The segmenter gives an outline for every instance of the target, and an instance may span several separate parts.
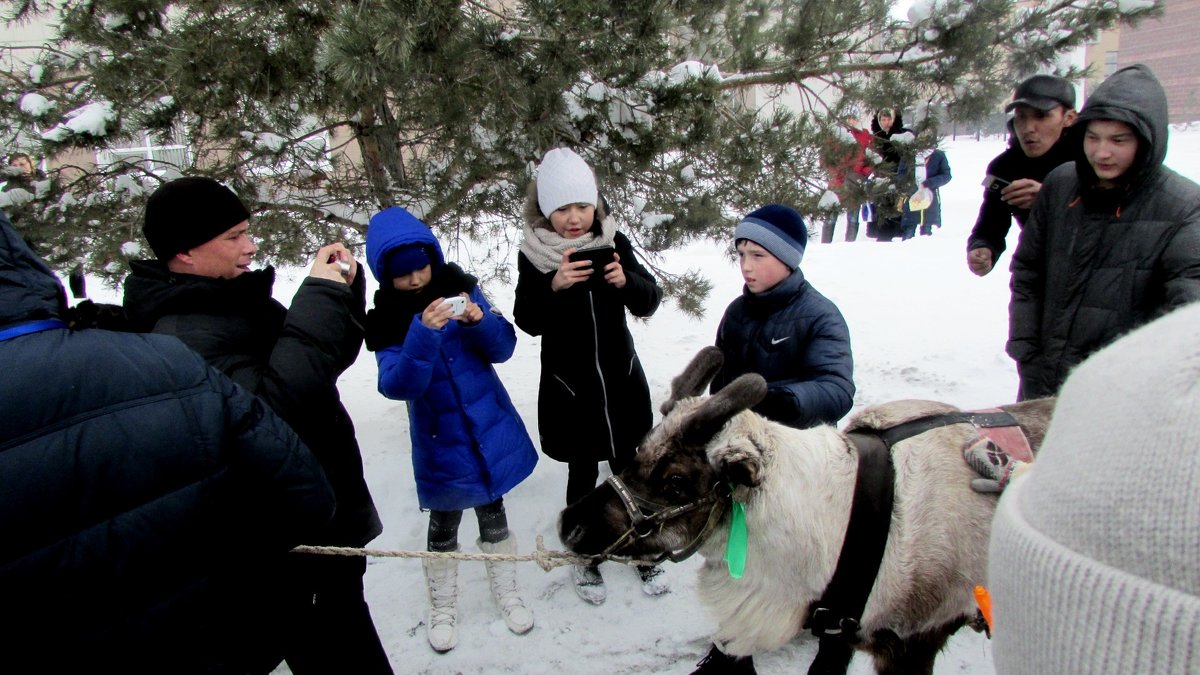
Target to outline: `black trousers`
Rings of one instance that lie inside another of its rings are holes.
[[[391,675],[393,671],[374,625],[364,594],[363,579],[366,569],[366,557],[355,557],[291,554],[288,567],[287,610],[281,643],[283,647],[283,658],[294,675],[331,675],[339,673],[354,673],[358,675]]]

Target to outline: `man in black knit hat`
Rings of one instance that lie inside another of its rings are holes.
[[[311,270],[287,309],[271,297],[275,269],[250,270],[257,249],[249,235],[249,210],[230,189],[209,178],[189,177],[167,182],[147,202],[143,231],[158,260],[132,262],[123,302],[131,322],[141,330],[175,335],[242,386],[259,396],[295,430],[321,463],[338,499],[335,516],[323,534],[307,544],[363,547],[383,531],[363,474],[362,460],[350,417],[340,401],[335,381],[353,363],[362,345],[365,316],[365,283],[351,254],[340,242],[319,248]],[[291,554],[282,573],[286,590],[278,625],[264,626],[264,640],[276,645],[293,673],[392,673],[363,596],[365,558]]]

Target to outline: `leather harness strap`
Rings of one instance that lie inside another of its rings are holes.
[[[810,607],[805,627],[818,637],[839,636],[849,642],[857,641],[860,620],[881,563],[887,540],[894,499],[895,472],[890,449],[879,433],[850,432],[848,436],[858,452],[858,468],[849,522],[835,572],[822,597]]]
[[[1017,420],[1009,413],[1000,411],[998,412],[956,412],[915,419],[890,428],[878,431],[884,442],[890,447],[901,441],[933,429],[960,423],[968,423],[980,428],[1018,426]]]
[[[915,419],[884,430],[865,429],[850,432],[846,435],[857,451],[859,462],[849,522],[835,572],[821,598],[811,604],[803,627],[819,638],[838,637],[849,643],[858,642],[861,618],[881,564],[889,531],[894,501],[895,475],[891,449],[897,443],[930,430],[955,424],[968,423],[980,428],[1018,426],[1015,417],[1004,411],[956,412]]]

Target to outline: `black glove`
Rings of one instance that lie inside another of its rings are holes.
[[[787,424],[796,416],[797,408],[794,396],[787,389],[770,389],[764,399],[751,409],[756,413],[776,422]]]

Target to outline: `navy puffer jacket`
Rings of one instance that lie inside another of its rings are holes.
[[[730,304],[718,327],[716,345],[723,352],[724,364],[710,386],[714,394],[742,374],[757,373],[768,381],[768,395],[754,410],[772,420],[797,428],[807,428],[824,423],[833,425],[851,409],[854,397],[853,362],[848,327],[839,309],[806,281],[799,268],[770,291],[755,294],[744,288],[743,295]]]
[[[0,627],[0,672],[109,670],[119,672],[246,672],[257,659],[256,623],[277,620],[270,574],[287,550],[326,526],[335,508],[332,491],[318,463],[290,429],[255,398],[216,371],[174,337],[53,328],[0,341],[0,513],[0,588],[4,588]],[[64,316],[64,294],[52,272],[32,253],[0,213],[0,331]]]
[[[469,291],[470,300],[481,308],[484,317],[475,325],[452,321],[439,330],[425,326],[420,318],[426,302],[419,303],[416,313],[391,314],[381,308],[380,295],[367,323],[374,330],[389,322],[409,323],[403,342],[381,348],[376,352],[379,390],[386,398],[411,401],[408,407],[413,466],[420,507],[451,512],[488,504],[502,497],[532,473],[538,456],[524,425],[493,365],[507,361],[516,349],[515,328],[492,307],[477,285]],[[367,236],[367,260],[378,279],[389,252],[404,245],[421,245],[431,252],[436,275],[448,273],[440,246],[428,227],[403,209],[389,208],[372,218]]]

